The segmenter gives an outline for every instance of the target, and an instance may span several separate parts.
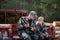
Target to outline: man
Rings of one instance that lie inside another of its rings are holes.
[[[35,34],[35,29],[36,23],[35,25],[36,21],[35,23],[36,12],[35,11],[31,11],[28,16],[20,18],[20,19],[17,25],[18,25],[18,30],[21,32],[19,32],[21,37],[25,40],[37,40],[37,36]]]
[[[50,40],[49,36],[47,32],[46,27],[44,23],[44,18],[43,17],[39,17],[37,23],[36,22],[37,32],[38,36],[39,34],[39,39],[37,40],[45,40],[46,37],[46,40]]]

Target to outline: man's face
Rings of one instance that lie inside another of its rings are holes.
[[[30,14],[27,16],[31,19],[34,19],[34,16]]]

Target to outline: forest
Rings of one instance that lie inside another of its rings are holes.
[[[60,0],[0,0],[0,10],[5,9],[9,9],[16,10],[14,9],[19,10],[29,10],[27,11],[35,10],[36,11],[38,16],[43,16],[44,17],[46,22],[47,22],[60,21]]]

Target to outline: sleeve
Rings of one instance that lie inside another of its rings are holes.
[[[46,25],[44,23],[43,27],[44,25],[44,32],[47,32]]]
[[[40,31],[39,27],[40,26],[36,25],[36,29],[35,29],[38,34]]]
[[[17,24],[18,30],[23,30],[23,25],[21,19],[22,18],[20,18]]]

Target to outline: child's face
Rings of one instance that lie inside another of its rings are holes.
[[[44,21],[43,19],[39,19],[41,20],[38,20],[41,25]]]

